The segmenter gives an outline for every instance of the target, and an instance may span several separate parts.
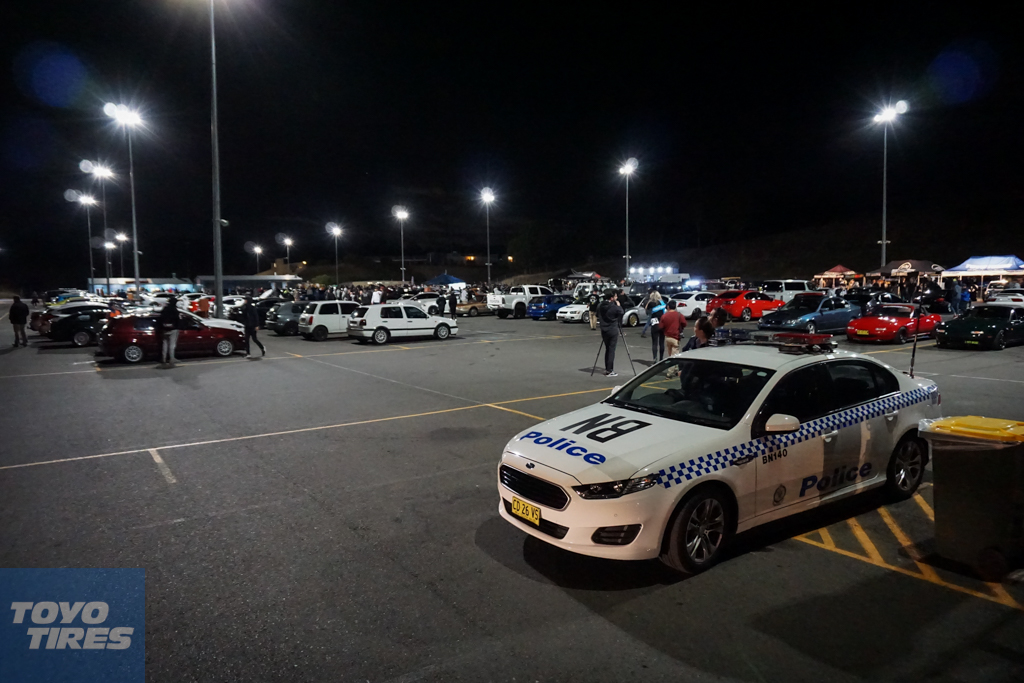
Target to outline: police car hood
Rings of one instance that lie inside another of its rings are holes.
[[[650,415],[602,403],[587,407],[534,426],[518,434],[506,445],[506,450],[527,460],[542,464],[574,477],[582,484],[616,481],[659,471],[673,464],[720,450],[729,444],[728,431]]]

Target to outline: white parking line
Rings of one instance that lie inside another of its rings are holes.
[[[172,473],[169,468],[156,449],[151,448],[147,450],[151,455],[159,470],[164,477],[168,484],[176,484],[177,480]]]

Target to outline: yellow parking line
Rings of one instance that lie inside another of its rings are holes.
[[[825,527],[819,529],[818,532],[822,539],[824,546],[830,549],[834,549],[836,547],[834,542],[830,533]]]
[[[915,501],[921,508],[929,519],[934,522],[934,512],[932,508],[924,499],[919,493],[915,493],[913,497]]]
[[[546,420],[544,418],[540,417],[516,410],[499,405],[493,404],[484,404],[488,407],[491,407],[496,409],[513,413],[534,419],[540,421]]]
[[[885,563],[879,552],[864,530],[856,519],[851,518],[847,520],[850,527],[856,537],[872,562],[880,565]]]
[[[538,400],[555,398],[599,392],[610,392],[609,388],[600,388],[596,389],[584,390],[551,395],[533,397],[502,401],[492,402],[495,405],[501,405],[513,403]]]
[[[916,546],[894,520],[889,511],[884,508],[879,508],[878,512],[887,526],[896,538],[897,542],[905,549],[918,568],[925,579],[935,583],[944,583],[932,567],[921,562],[921,555]]]
[[[1017,600],[1012,597],[1000,583],[987,582],[987,585],[1001,604],[1018,609],[1024,610],[1024,607]]]

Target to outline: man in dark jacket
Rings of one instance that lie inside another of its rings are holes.
[[[29,308],[18,296],[14,296],[9,312],[10,321],[13,327],[14,337],[15,337],[13,347],[18,347],[20,337],[20,342],[23,347],[27,347],[27,339],[25,329],[29,315]]]
[[[182,326],[181,315],[177,307],[178,299],[172,295],[159,314],[158,326],[161,336],[161,358],[164,365],[171,367],[178,361],[176,357],[176,347],[179,331]]]
[[[623,312],[617,301],[618,293],[613,290],[606,295],[606,299],[599,307],[597,311],[600,324],[601,335],[606,348],[605,359],[606,376],[613,377],[617,376],[614,370],[615,353]]]
[[[446,304],[446,299],[443,293],[441,293],[436,300],[438,309],[437,315],[444,317]]]
[[[256,309],[252,304],[251,297],[247,297],[241,312],[241,321],[245,329],[245,357],[250,358],[250,338],[259,347],[263,357],[266,352],[265,346],[257,339],[257,332],[260,322],[258,313]]]
[[[448,297],[448,302],[450,311],[451,319],[456,321],[457,313],[457,302],[458,304],[457,296],[454,289],[450,289]]]

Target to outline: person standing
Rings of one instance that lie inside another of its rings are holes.
[[[374,288],[371,297],[370,304],[378,304],[382,303],[383,297],[383,287],[379,288]]]
[[[457,302],[458,304],[457,296],[454,289],[449,290],[448,300],[451,318],[452,320],[456,320],[457,314]]]
[[[251,297],[247,297],[241,311],[241,319],[244,327],[245,341],[245,357],[250,358],[250,338],[261,349],[261,357],[266,355],[266,351],[265,346],[258,340],[257,333],[260,322],[258,312],[252,304]]]
[[[445,316],[445,308],[447,301],[443,293],[440,293],[436,301],[436,305],[438,309],[437,314],[438,316],[443,317]]]
[[[589,314],[589,321],[591,330],[597,330],[598,321],[598,316],[600,300],[598,295],[596,292],[592,292],[589,296],[589,302],[588,306]]]
[[[659,318],[659,326],[665,338],[665,350],[667,356],[671,356],[678,352],[680,343],[680,336],[682,331],[687,325],[685,318],[677,311],[677,302],[671,299],[668,303],[668,310]]]
[[[664,303],[659,302],[658,305],[652,308],[649,313],[648,323],[650,324],[653,362],[658,362],[664,359],[666,343],[666,337],[661,326],[661,318],[667,309]]]
[[[19,339],[22,346],[27,348],[27,339],[25,329],[29,316],[29,309],[19,296],[14,296],[12,305],[9,310],[9,317],[13,328],[14,336],[13,348],[19,347]]]
[[[163,365],[172,368],[175,362],[180,362],[176,357],[176,346],[181,325],[181,317],[177,305],[177,300],[176,296],[171,296],[161,311],[158,320],[159,329],[161,334],[161,360]]]
[[[620,332],[620,328],[623,312],[617,301],[618,295],[617,291],[610,291],[606,296],[606,300],[599,306],[597,311],[600,322],[600,328],[603,342],[605,346],[605,364],[606,376],[613,377],[618,376],[614,371],[615,351]]]
[[[962,298],[963,289],[959,279],[955,279],[953,287],[953,295],[951,298],[951,311],[954,315],[958,315],[962,311],[961,296]]]
[[[646,302],[644,304],[644,309],[647,314],[647,320],[641,334],[641,338],[645,338],[652,325],[652,311],[657,307],[662,304],[662,298],[660,292],[656,289],[652,287],[649,292]]]
[[[197,311],[199,316],[204,319],[209,318],[210,304],[210,298],[205,296],[200,297],[197,303]]]

